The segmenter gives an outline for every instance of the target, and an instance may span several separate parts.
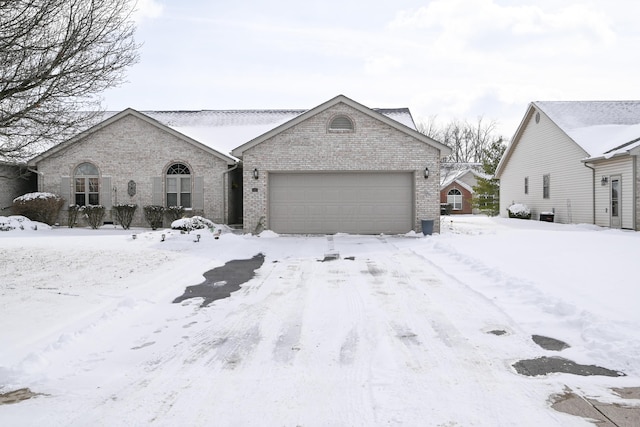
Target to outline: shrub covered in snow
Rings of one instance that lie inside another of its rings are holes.
[[[178,219],[172,222],[171,227],[173,229],[185,231],[189,232],[190,231],[198,229],[208,229],[213,230],[216,226],[216,224],[209,220],[200,216],[192,216],[194,217]]]
[[[87,221],[92,229],[96,229],[102,226],[103,220],[105,214],[105,210],[104,206],[100,205],[86,205],[81,208],[84,214]]]
[[[68,207],[67,225],[69,228],[73,228],[75,226],[78,215],[81,210],[81,206],[80,206],[76,204],[73,204]]]
[[[130,228],[130,225],[133,219],[133,217],[137,208],[137,204],[115,204],[113,208],[115,215],[116,220],[125,230]]]
[[[509,218],[530,219],[531,217],[531,213],[529,207],[523,204],[517,203],[509,206],[508,210]]]
[[[159,205],[147,205],[143,207],[145,219],[149,224],[153,231],[161,227],[162,227],[163,221],[164,212],[165,208]]]
[[[165,209],[165,214],[169,222],[172,223],[177,220],[183,217],[185,210],[183,206],[170,206],[166,208]]]
[[[12,211],[15,215],[21,215],[26,217],[33,221],[41,222],[49,225],[53,225],[64,202],[63,198],[51,193],[37,192],[35,193],[28,193],[13,200]]]

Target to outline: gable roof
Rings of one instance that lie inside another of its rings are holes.
[[[472,168],[467,168],[469,169],[464,169],[455,171],[451,173],[445,175],[441,174],[441,181],[440,188],[442,189],[446,187],[455,181],[462,183],[466,186],[469,185],[463,183],[462,179],[465,175],[470,174],[477,178],[489,179],[492,177],[485,173]]]
[[[232,155],[241,158],[245,150],[249,149],[282,132],[302,122],[307,119],[340,103],[343,103],[398,130],[409,134],[419,140],[440,150],[443,157],[450,154],[451,149],[445,145],[438,142],[417,131],[414,123],[407,109],[379,110],[371,109],[350,99],[343,95],[339,95],[310,110],[306,111],[298,116],[264,133],[232,150]],[[410,120],[405,117],[408,113]],[[398,121],[404,117],[404,120]]]
[[[254,139],[294,119],[308,111],[299,109],[273,109],[255,110],[211,110],[189,111],[144,111],[143,113],[174,129],[215,149],[225,153],[231,153],[233,149]],[[397,108],[393,109],[373,109],[377,112],[415,130],[415,124],[408,108]]]
[[[64,149],[94,133],[127,116],[133,116],[174,136],[207,152],[223,160],[230,165],[235,164],[235,159],[220,152],[198,141],[163,124],[147,115],[130,108],[128,108],[116,114],[106,114],[107,118],[66,141],[52,147],[29,161],[29,165],[34,165],[43,159],[52,155]]]
[[[526,126],[530,119],[537,110],[544,114],[562,131],[585,152],[585,159],[606,157],[613,150],[617,147],[623,146],[640,138],[640,101],[537,101],[529,104],[527,111],[496,169],[496,178],[500,175],[507,161],[522,135]]]

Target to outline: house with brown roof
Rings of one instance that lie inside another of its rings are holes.
[[[640,153],[640,101],[538,101],[530,104],[515,134],[505,152],[496,170],[496,177],[500,179],[500,215],[507,216],[507,208],[514,203],[526,204],[531,210],[532,218],[537,219],[542,214],[553,214],[555,222],[568,223],[587,223],[606,227],[638,230],[640,226],[640,171],[637,158]]]

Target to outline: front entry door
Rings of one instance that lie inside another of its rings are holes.
[[[610,220],[610,228],[621,228],[621,208],[620,204],[621,198],[621,177],[618,175],[614,176],[611,176],[610,197],[610,211],[611,215]]]

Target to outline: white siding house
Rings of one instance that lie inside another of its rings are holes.
[[[640,101],[583,101],[577,102],[534,102],[529,105],[523,119],[496,170],[496,177],[500,179],[500,214],[507,217],[507,208],[514,203],[522,203],[530,208],[534,220],[542,213],[551,212],[555,214],[554,221],[562,223],[588,223],[608,227],[638,229],[638,185],[637,159],[640,136]]]

